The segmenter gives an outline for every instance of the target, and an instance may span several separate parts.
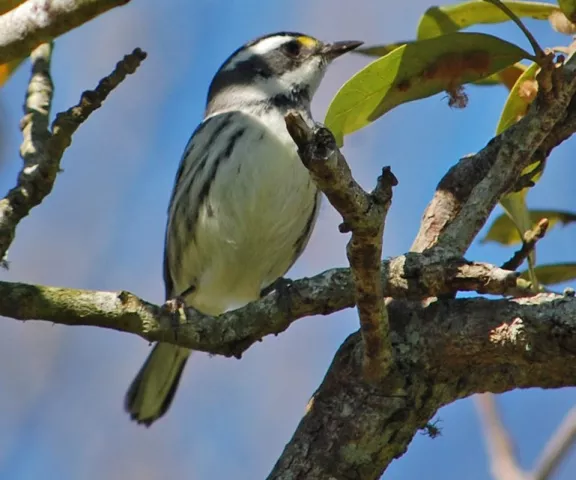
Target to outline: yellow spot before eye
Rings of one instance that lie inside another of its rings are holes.
[[[315,47],[318,43],[319,42],[315,39],[307,36],[301,36],[297,38],[297,40],[303,47],[307,49],[311,49]]]

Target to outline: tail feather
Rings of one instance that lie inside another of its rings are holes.
[[[187,360],[192,350],[164,343],[157,343],[133,381],[125,397],[125,409],[137,423],[149,426],[156,420],[165,414],[172,402]]]

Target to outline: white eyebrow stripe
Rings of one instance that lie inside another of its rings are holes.
[[[222,71],[233,70],[237,64],[247,60],[255,55],[262,55],[274,50],[291,39],[291,36],[281,35],[278,35],[266,38],[247,48],[241,51],[232,58],[226,65]]]

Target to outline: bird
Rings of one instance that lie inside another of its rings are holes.
[[[164,263],[165,297],[168,303],[174,299],[204,314],[215,316],[243,306],[260,298],[262,293],[285,275],[306,247],[318,216],[321,195],[299,157],[297,147],[287,130],[284,118],[288,112],[298,113],[313,128],[315,124],[310,109],[312,99],[330,63],[338,57],[359,47],[364,42],[354,41],[323,42],[311,36],[295,32],[278,32],[259,37],[238,48],[220,67],[209,86],[204,117],[188,141],[178,168],[169,204],[165,236]],[[159,341],[154,347],[130,386],[125,398],[125,409],[137,423],[149,426],[165,414],[171,405],[191,350]]]

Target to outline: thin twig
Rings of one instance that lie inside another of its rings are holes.
[[[500,418],[496,404],[494,395],[490,393],[474,395],[476,405],[481,421],[484,432],[486,447],[489,454],[492,474],[495,480],[528,480],[527,475],[522,471],[517,462],[513,444]]]
[[[51,174],[50,161],[46,146],[50,136],[48,129],[53,90],[53,85],[50,73],[50,64],[52,52],[52,43],[45,43],[38,46],[31,54],[32,70],[24,105],[24,116],[21,122],[23,140],[20,150],[20,154],[24,163],[18,178],[18,185],[9,192],[5,198],[0,201],[0,256],[3,266],[8,267],[7,256],[8,249],[14,237],[17,223],[28,213],[27,204],[38,194],[42,184],[47,181],[54,181]]]
[[[535,247],[537,242],[542,239],[545,235],[549,225],[549,220],[543,217],[535,227],[525,232],[522,247],[517,251],[514,254],[510,259],[503,264],[501,268],[505,270],[509,270],[516,271],[528,257]]]
[[[17,184],[0,202],[0,257],[5,260],[6,254],[14,238],[17,224],[28,215],[31,209],[40,204],[51,191],[60,168],[60,162],[64,151],[71,141],[71,136],[78,127],[93,111],[99,107],[107,96],[125,77],[129,73],[133,73],[147,54],[138,49],[120,61],[111,75],[103,79],[95,90],[83,93],[80,104],[57,116],[52,126],[52,133],[48,130],[52,85],[49,72],[51,48],[49,44],[41,44],[32,54],[33,68],[25,105],[25,115],[22,122],[23,142],[21,149],[21,155],[25,163],[19,175]]]
[[[562,460],[576,441],[576,407],[573,407],[564,418],[557,430],[551,437],[540,455],[532,475],[532,480],[546,480],[550,479]]]
[[[364,343],[364,372],[368,378],[378,378],[385,374],[392,361],[389,333],[389,322],[383,300],[383,290],[381,280],[381,271],[382,239],[385,220],[392,198],[392,188],[398,182],[388,167],[384,168],[372,193],[365,192],[352,176],[349,166],[337,147],[333,136],[330,131],[322,127],[310,128],[300,115],[293,113],[286,115],[286,123],[289,132],[299,149],[300,156],[316,184],[344,219],[339,231],[353,233],[347,247],[347,254],[354,280],[356,305],[358,310],[362,336]]]
[[[148,55],[139,48],[135,48],[132,53],[125,56],[122,60],[118,62],[112,73],[102,79],[94,90],[89,90],[82,93],[81,98],[78,104],[64,112],[57,114],[52,126],[52,137],[50,145],[53,154],[60,155],[70,145],[72,135],[76,130],[88,117],[92,113],[99,108],[108,96],[129,74],[133,74],[147,56]]]

